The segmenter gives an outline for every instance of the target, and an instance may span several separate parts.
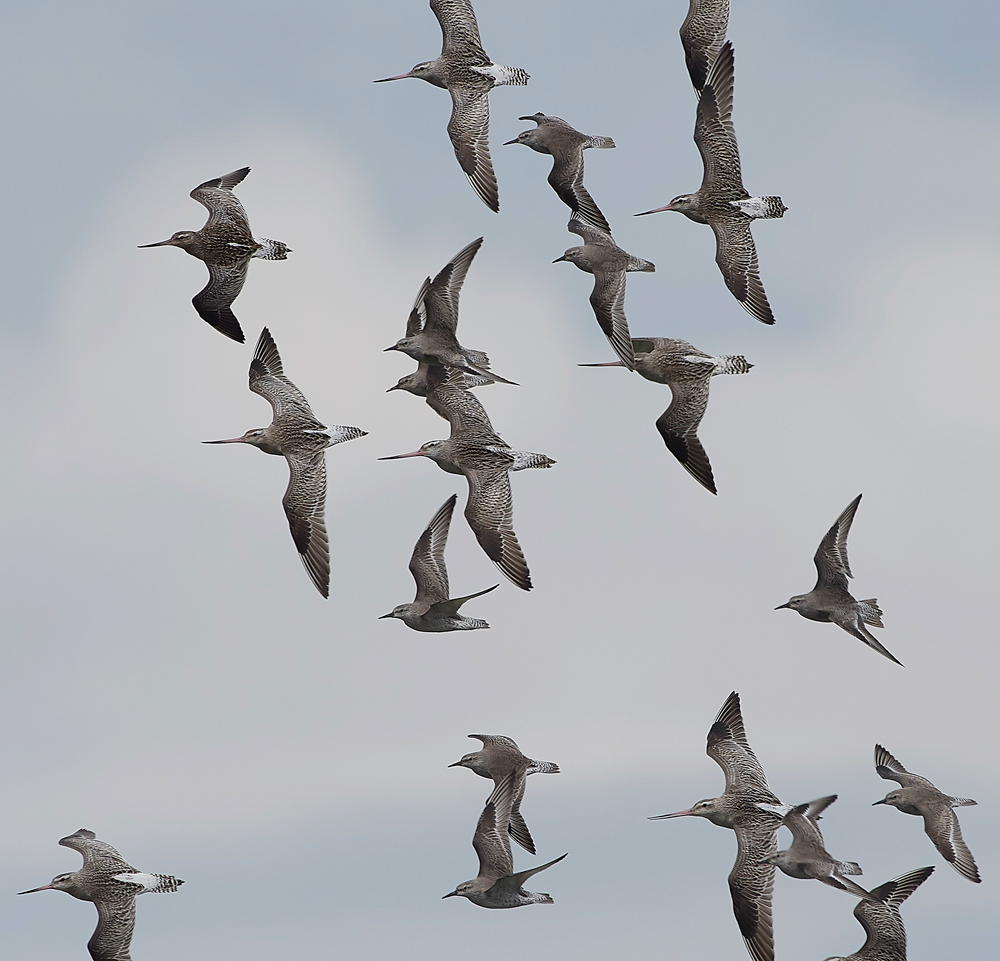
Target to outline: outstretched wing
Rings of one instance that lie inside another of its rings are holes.
[[[92,867],[113,873],[126,872],[134,872],[136,869],[127,863],[115,848],[105,842],[98,840],[93,832],[87,829],[82,828],[73,834],[59,840],[58,844],[75,850],[82,855],[85,867]]]
[[[741,199],[748,196],[742,183],[739,152],[732,119],[734,68],[732,45],[726,42],[711,70],[701,94],[697,110],[694,139],[702,158],[704,171],[701,190],[711,194],[732,194],[728,199]]]
[[[924,815],[925,830],[940,853],[962,876],[976,883],[980,883],[981,879],[974,859],[962,836],[958,818],[946,801],[934,806],[934,810]]]
[[[430,7],[438,21],[442,31],[442,55],[456,55],[472,60],[478,59],[484,64],[489,64],[489,59],[482,47],[477,22],[470,0],[430,0]]]
[[[576,217],[610,236],[611,228],[602,212],[583,184],[584,166],[583,151],[579,144],[573,144],[570,148],[553,152],[553,165],[548,177],[548,182],[561,200],[569,207]]]
[[[775,871],[774,864],[761,864],[761,860],[774,856],[777,851],[777,832],[753,832],[737,829],[738,855],[728,878],[734,914],[750,955],[756,961],[773,961],[774,955],[772,912],[772,895]]]
[[[770,794],[766,777],[748,742],[741,713],[740,699],[737,692],[732,692],[722,706],[708,734],[706,753],[724,770],[727,794],[754,786]]]
[[[232,189],[242,181],[251,170],[248,166],[205,182],[193,189],[190,196],[204,206],[210,213],[205,226],[212,226],[220,224],[239,224],[248,234],[250,229],[247,216],[239,199],[233,194]]]
[[[469,268],[484,240],[480,237],[465,247],[448,262],[429,285],[423,295],[423,302],[425,313],[425,330],[447,330],[454,334],[457,328],[460,292]]]
[[[657,421],[656,425],[668,449],[692,476],[713,494],[717,492],[709,459],[697,435],[697,429],[706,410],[709,396],[709,379],[715,368],[709,367],[703,379],[680,380],[669,382],[673,401]]]
[[[415,603],[433,605],[449,598],[449,584],[444,555],[453,510],[458,496],[453,494],[435,514],[418,540],[409,563],[409,569],[417,587]]]
[[[908,772],[903,765],[880,744],[876,744],[874,751],[874,762],[876,771],[881,778],[898,782],[902,787],[916,786],[935,788],[930,781],[922,777]]]
[[[720,51],[727,32],[729,13],[729,0],[690,0],[689,11],[679,31],[685,55],[686,64],[695,90],[700,92],[705,85],[708,74]]]
[[[326,475],[325,452],[321,450],[317,452],[286,455],[290,473],[290,479],[282,502],[297,551],[313,583],[324,598],[328,598],[330,570],[328,539],[324,516],[326,493]]]
[[[630,370],[634,370],[635,363],[632,342],[624,309],[626,286],[626,274],[625,270],[605,271],[594,270],[595,284],[589,299],[599,325],[621,361]]]
[[[466,520],[486,554],[515,585],[524,590],[531,590],[532,585],[528,568],[512,525],[512,496],[508,471],[505,467],[483,470],[463,469],[469,484],[469,495],[465,511]]]
[[[513,871],[513,861],[507,832],[513,795],[513,774],[511,773],[499,782],[487,801],[474,833],[473,846],[480,860],[479,877],[493,878],[497,879],[511,875]]]
[[[744,309],[760,322],[774,325],[775,320],[760,278],[757,254],[750,227],[750,220],[741,214],[730,219],[714,220],[711,224],[716,240],[716,261],[728,288]]]
[[[246,279],[249,257],[239,263],[226,265],[206,263],[209,273],[209,283],[191,300],[200,317],[221,333],[240,343],[246,341],[238,320],[231,309],[231,305],[241,291]]]
[[[860,493],[844,510],[823,538],[814,557],[814,561],[818,574],[817,588],[833,588],[847,591],[847,578],[853,577],[850,567],[847,550],[847,538],[862,496]]]
[[[489,150],[489,105],[487,89],[475,90],[454,85],[449,89],[453,102],[453,108],[447,129],[459,164],[482,201],[495,212],[499,210],[498,188]]]
[[[87,947],[93,961],[131,961],[129,950],[135,924],[135,896],[112,902],[94,902],[98,912],[98,923]]]
[[[249,390],[267,399],[271,406],[275,419],[291,413],[301,420],[312,424],[319,429],[324,426],[315,417],[304,395],[283,373],[282,363],[275,343],[267,327],[261,332],[249,370]]]

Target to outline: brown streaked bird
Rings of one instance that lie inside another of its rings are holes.
[[[702,158],[704,171],[701,187],[694,193],[677,196],[666,206],[642,212],[638,216],[669,210],[680,212],[693,221],[711,226],[716,237],[716,261],[732,294],[751,315],[763,323],[773,324],[775,320],[760,279],[757,255],[750,227],[752,219],[781,217],[787,209],[778,197],[751,197],[743,186],[738,148],[732,121],[734,67],[732,44],[726,41],[712,68],[698,102],[694,139]]]
[[[567,226],[568,230],[580,236],[584,240],[584,245],[567,249],[563,256],[555,259],[553,263],[565,261],[594,276],[594,286],[589,299],[598,323],[625,367],[634,371],[635,363],[627,320],[624,311],[627,271],[654,272],[656,267],[652,263],[633,256],[617,246],[609,233],[583,221],[574,213]]]
[[[409,564],[409,570],[416,584],[416,596],[412,603],[398,605],[389,613],[378,619],[393,618],[400,619],[413,630],[424,632],[447,632],[490,628],[486,621],[461,615],[458,610],[466,602],[496,589],[499,585],[459,598],[450,599],[448,575],[444,555],[451,519],[457,496],[453,494],[436,513],[416,543]]]
[[[495,65],[483,49],[473,8],[469,0],[430,0],[430,7],[440,25],[443,38],[441,55],[433,61],[418,63],[408,73],[375,81],[384,82],[407,78],[417,78],[448,90],[454,103],[447,129],[458,161],[480,199],[493,211],[499,211],[498,189],[489,149],[489,92],[497,85],[526,85],[530,77],[522,68]]]
[[[232,189],[246,177],[251,168],[245,167],[201,184],[189,195],[204,206],[210,214],[202,230],[175,232],[168,240],[139,247],[175,246],[206,263],[210,277],[208,285],[194,297],[192,302],[199,315],[218,331],[240,343],[246,338],[230,306],[243,289],[250,259],[284,260],[291,249],[281,242],[252,236],[246,212]]]
[[[326,426],[316,418],[302,392],[284,375],[281,359],[269,330],[265,327],[260,335],[249,371],[249,389],[269,401],[273,412],[270,426],[250,430],[240,437],[202,442],[208,444],[247,443],[269,454],[284,456],[289,466],[290,479],[282,502],[296,549],[311,580],[324,598],[328,597],[330,571],[328,539],[324,516],[327,483],[326,476],[325,448],[366,435],[366,431],[346,426]]]
[[[980,883],[981,879],[974,859],[963,838],[957,817],[952,808],[959,806],[972,806],[977,804],[976,800],[949,796],[940,791],[927,779],[909,772],[881,745],[875,744],[875,768],[881,778],[899,782],[900,789],[889,792],[886,797],[873,805],[883,804],[895,807],[903,813],[923,817],[925,832],[948,863],[964,877],[975,883]]]
[[[835,859],[827,852],[817,823],[825,809],[838,799],[836,794],[794,806],[790,805],[762,803],[758,805],[762,810],[783,815],[783,825],[789,829],[793,837],[792,847],[764,859],[778,867],[788,876],[800,879],[815,879],[830,886],[862,898],[873,897],[870,893],[846,877],[861,875],[862,871],[856,862],[841,862]]]
[[[689,9],[679,31],[688,71],[695,90],[700,93],[705,85],[710,70],[718,57],[726,37],[729,15],[729,0],[690,0]]]
[[[489,359],[481,352],[468,350],[459,343],[457,336],[459,297],[467,272],[483,241],[482,236],[465,247],[446,264],[433,280],[425,278],[408,318],[405,337],[386,349],[400,351],[421,363],[454,368],[478,377],[510,384],[514,383],[487,370]]]
[[[814,556],[818,577],[815,587],[808,594],[794,596],[774,610],[790,608],[809,620],[833,623],[895,663],[904,666],[866,629],[866,625],[883,629],[882,612],[875,597],[858,601],[848,591],[848,578],[852,578],[847,551],[847,538],[862,496],[860,493],[844,510],[822,540]]]
[[[668,449],[691,475],[711,493],[717,493],[712,469],[707,455],[697,435],[697,431],[707,408],[710,379],[716,374],[746,374],[753,366],[740,355],[711,356],[702,352],[686,341],[668,338],[632,338],[636,372],[648,380],[670,386],[672,396],[671,404],[655,423]],[[622,361],[582,365],[586,367],[624,366]]]
[[[18,893],[25,894],[49,889],[63,891],[78,899],[94,903],[98,913],[98,924],[87,946],[93,961],[130,961],[129,949],[136,918],[135,900],[139,895],[150,892],[159,893],[175,892],[184,881],[168,875],[139,872],[124,860],[114,847],[97,839],[93,831],[82,828],[57,842],[62,846],[78,851],[84,858],[82,869],[56,876],[50,884]]]
[[[459,884],[454,891],[444,895],[442,899],[456,896],[465,897],[478,906],[494,909],[514,908],[534,904],[550,904],[554,902],[549,894],[524,891],[523,885],[530,877],[561,861],[566,854],[538,867],[515,873],[507,829],[513,800],[514,773],[510,772],[497,786],[487,801],[477,825],[472,843],[479,859],[479,872],[476,878]]]
[[[509,472],[532,468],[547,468],[556,463],[546,455],[512,449],[489,427],[476,423],[456,431],[454,421],[451,436],[446,440],[433,440],[425,443],[417,451],[380,458],[380,460],[400,459],[420,456],[430,458],[445,472],[465,475],[469,488],[465,517],[484,552],[515,585],[526,591],[532,589],[530,573],[512,524],[512,497]]]
[[[934,871],[934,867],[926,867],[906,873],[871,890],[870,897],[859,900],[855,906],[853,913],[865,930],[866,940],[862,948],[846,957],[830,957],[824,961],[906,961],[906,935],[899,908],[902,904]]]
[[[524,131],[503,145],[522,144],[535,151],[553,156],[553,165],[548,177],[548,182],[560,199],[582,220],[609,234],[611,229],[605,217],[583,184],[584,168],[583,150],[590,148],[614,148],[615,144],[611,137],[591,136],[581,133],[560,118],[539,113],[517,119],[535,121],[536,128]]]
[[[497,787],[505,777],[511,776],[513,780],[513,795],[508,824],[508,834],[523,848],[532,854],[536,854],[534,842],[520,811],[520,805],[523,799],[527,776],[536,773],[556,774],[561,772],[558,765],[552,762],[534,760],[523,755],[515,742],[506,736],[482,734],[471,734],[467,736],[482,741],[483,749],[465,755],[449,767],[466,767],[481,777],[492,779]]]
[[[732,829],[736,835],[738,847],[737,858],[728,877],[734,914],[752,961],[773,961],[774,951],[772,912],[772,896],[775,868],[771,860],[777,851],[776,833],[781,824],[781,814],[763,809],[760,804],[781,805],[767,784],[766,777],[748,742],[741,713],[739,695],[733,691],[724,703],[709,731],[706,752],[723,770],[726,782],[725,793],[719,797],[699,801],[690,809],[651,818],[660,819],[687,816],[704,817],[716,825]]]

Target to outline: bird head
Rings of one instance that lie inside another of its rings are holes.
[[[662,207],[653,209],[636,214],[635,216],[642,216],[658,212],[669,211],[675,211],[683,213],[691,209],[696,205],[692,194],[688,194],[675,197],[666,205]]]
[[[139,245],[140,249],[144,248],[168,245],[177,246],[183,248],[189,247],[197,241],[196,232],[188,231],[179,231],[174,233],[171,237],[164,241],[146,245]]]
[[[784,604],[776,606],[775,610],[784,609],[800,610],[804,605],[806,601],[807,595],[799,595],[791,597],[789,601]]]
[[[57,875],[50,884],[17,893],[20,894],[34,893],[40,891],[52,889],[69,892],[74,886],[75,872]]]

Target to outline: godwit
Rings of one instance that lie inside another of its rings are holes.
[[[316,418],[302,392],[285,376],[275,343],[266,326],[260,335],[249,371],[249,389],[269,401],[273,412],[272,422],[268,427],[249,430],[241,437],[203,442],[209,444],[244,443],[252,445],[269,454],[284,456],[288,462],[290,479],[282,502],[299,556],[315,586],[324,598],[328,597],[330,568],[327,532],[324,519],[326,492],[325,448],[364,436],[367,432],[354,427],[325,425]]]
[[[844,875],[861,875],[862,871],[856,862],[839,862],[827,852],[817,823],[823,811],[838,799],[836,794],[795,806],[789,805],[762,803],[757,805],[763,810],[783,815],[783,825],[789,829],[793,837],[793,842],[790,848],[773,855],[768,859],[790,877],[801,879],[814,879],[858,897],[868,898],[872,895]]]
[[[507,831],[513,798],[514,771],[512,771],[497,786],[489,798],[479,819],[473,840],[473,846],[479,858],[480,867],[477,878],[459,884],[455,890],[442,898],[461,896],[482,907],[495,909],[512,908],[534,904],[550,904],[554,901],[548,894],[525,891],[522,885],[531,877],[565,858],[566,854],[538,867],[514,874],[512,857]]]
[[[852,911],[865,930],[866,940],[861,949],[846,957],[830,957],[825,961],[906,961],[906,935],[899,907],[934,871],[934,867],[926,867],[908,873],[881,885],[870,892],[870,897],[859,900]]]
[[[483,49],[473,8],[469,0],[430,0],[430,7],[439,22],[443,37],[442,52],[436,60],[416,64],[408,73],[375,81],[384,82],[407,78],[418,78],[449,91],[454,105],[447,129],[459,163],[479,197],[495,212],[499,210],[498,190],[489,150],[489,92],[496,85],[526,85],[530,77],[522,68],[494,65]]]
[[[535,151],[553,156],[553,165],[547,181],[561,200],[582,220],[609,234],[611,229],[606,219],[583,184],[584,167],[583,150],[589,148],[615,148],[615,143],[610,137],[590,136],[576,130],[560,118],[539,113],[520,118],[536,122],[536,128],[524,131],[503,145],[523,144]]]
[[[760,279],[756,252],[750,228],[751,219],[781,217],[787,209],[778,197],[751,197],[742,184],[738,147],[732,122],[734,68],[732,44],[726,42],[712,67],[699,99],[694,137],[704,164],[703,184],[695,193],[676,196],[667,206],[643,212],[636,216],[671,210],[679,212],[696,222],[710,225],[715,233],[717,248],[716,261],[731,292],[749,313],[763,323],[774,324],[774,318]]]
[[[452,435],[446,440],[431,440],[415,451],[378,459],[385,460],[424,456],[434,461],[442,470],[465,476],[469,486],[469,494],[465,510],[465,517],[485,553],[514,584],[524,590],[531,590],[532,585],[528,568],[512,525],[512,499],[509,472],[531,468],[548,468],[556,462],[545,455],[511,449],[495,432],[481,424],[457,431],[453,426]]]
[[[520,804],[523,798],[527,776],[536,773],[559,774],[559,766],[551,762],[534,760],[523,755],[515,742],[510,738],[498,735],[470,734],[469,737],[483,741],[483,749],[466,755],[449,767],[465,767],[482,777],[492,779],[497,787],[506,776],[513,777],[513,796],[507,830],[510,836],[522,847],[532,855],[536,854],[535,845],[525,822],[520,813]]]
[[[218,331],[240,343],[244,342],[244,334],[230,306],[242,290],[250,259],[284,260],[291,249],[281,242],[252,236],[245,209],[231,190],[244,179],[251,168],[245,167],[199,185],[189,195],[209,210],[209,217],[201,231],[176,231],[168,240],[139,247],[176,246],[206,263],[210,277],[208,285],[194,297],[192,302],[199,315]]]
[[[411,556],[409,568],[417,587],[414,602],[397,606],[389,613],[380,617],[401,619],[411,629],[423,632],[446,632],[490,628],[486,621],[461,615],[458,610],[467,601],[496,589],[497,585],[480,592],[454,599],[449,599],[449,584],[444,555],[451,519],[457,496],[453,494],[436,513],[418,540]]]
[[[631,338],[636,372],[652,382],[669,385],[672,395],[671,404],[655,423],[668,449],[691,475],[710,492],[717,493],[711,465],[696,433],[707,408],[710,378],[717,374],[740,374],[748,372],[753,367],[740,355],[711,356],[702,352],[686,341],[667,338]],[[600,364],[582,364],[587,367],[625,366],[622,360]]]
[[[834,623],[895,663],[904,666],[870,634],[865,625],[882,628],[881,614],[876,597],[858,601],[848,591],[847,579],[852,577],[847,552],[847,538],[862,495],[860,493],[840,515],[821,542],[814,556],[818,577],[815,587],[808,594],[795,596],[775,609],[792,609],[802,616],[815,621]]]
[[[936,788],[929,780],[909,772],[881,745],[875,744],[875,768],[880,777],[898,782],[901,786],[873,805],[884,804],[893,806],[904,813],[923,817],[925,832],[948,863],[964,877],[976,883],[982,882],[975,861],[963,838],[954,807],[977,805],[976,800],[948,796]]]
[[[774,866],[771,860],[777,851],[776,832],[781,823],[780,814],[763,809],[760,804],[781,805],[768,786],[766,777],[748,742],[741,713],[739,695],[734,691],[727,698],[709,731],[706,752],[722,769],[725,775],[726,787],[723,796],[699,801],[690,809],[651,818],[656,819],[691,816],[705,817],[714,824],[734,830],[738,845],[737,859],[728,877],[734,914],[750,955],[756,961],[773,961],[774,951],[771,898],[774,878]]]
[[[583,238],[584,245],[569,249],[552,263],[564,261],[575,264],[579,269],[594,275],[594,286],[589,299],[600,327],[623,363],[630,370],[635,370],[634,359],[628,325],[624,312],[626,273],[631,271],[652,272],[656,269],[652,263],[633,256],[617,246],[609,233],[583,221],[574,213],[568,224],[568,230]]]
[[[135,900],[140,894],[175,892],[184,881],[167,875],[139,872],[122,858],[117,850],[107,843],[97,840],[94,832],[82,828],[71,835],[63,838],[57,843],[78,851],[83,857],[83,868],[56,876],[50,884],[18,893],[25,894],[49,889],[63,891],[78,899],[95,903],[99,917],[98,924],[87,946],[93,961],[130,961],[129,948],[135,925]]]
[[[705,85],[708,74],[718,56],[726,37],[729,15],[729,0],[690,0],[689,9],[679,31],[687,67],[693,86],[699,93]]]
[[[421,287],[408,319],[405,337],[384,350],[398,350],[423,363],[454,368],[493,381],[513,383],[485,369],[489,359],[481,352],[467,350],[457,340],[459,296],[468,270],[484,239],[480,237],[464,248],[449,261],[433,280],[427,277]]]

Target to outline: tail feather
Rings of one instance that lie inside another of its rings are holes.
[[[261,248],[252,254],[252,258],[271,260],[283,260],[287,258],[287,254],[291,252],[291,248],[281,242],[262,237],[254,238],[256,243],[260,244]]]
[[[582,149],[591,148],[615,148],[616,145],[611,137],[595,136],[592,137],[582,145]]]
[[[531,765],[527,772],[529,774],[537,773],[552,774],[556,774],[560,773],[559,766],[553,762],[532,760]]]
[[[858,602],[860,615],[865,624],[879,628],[884,628],[881,618],[883,613],[879,607],[876,598],[862,600]]]
[[[714,359],[716,366],[715,374],[740,374],[747,373],[754,365],[747,362],[745,358],[741,355],[722,355]]]

